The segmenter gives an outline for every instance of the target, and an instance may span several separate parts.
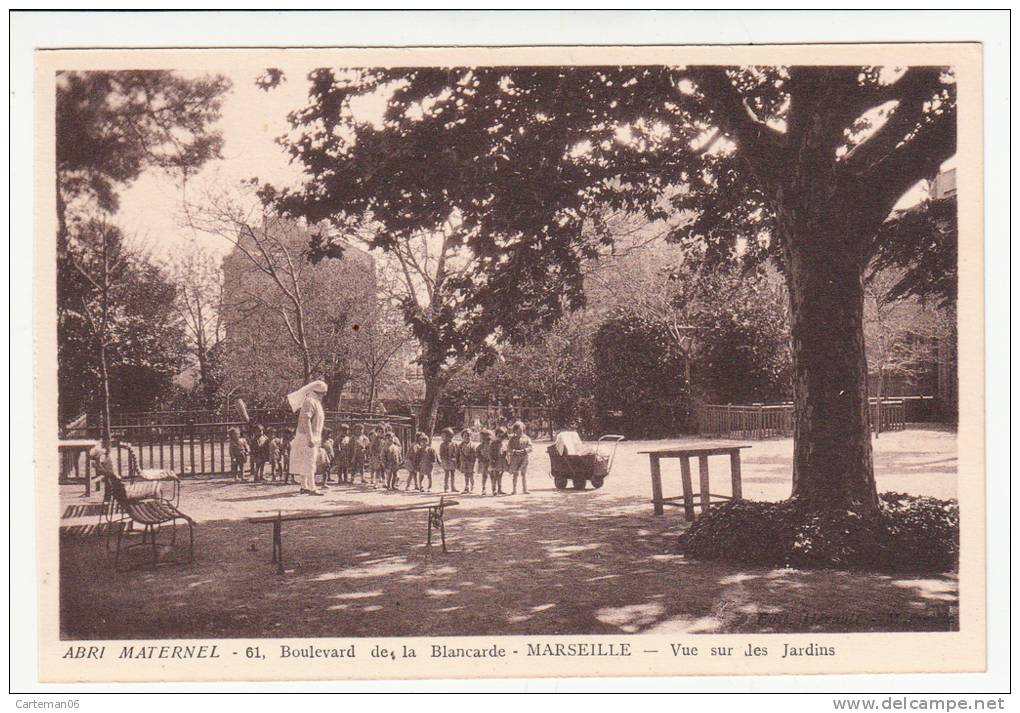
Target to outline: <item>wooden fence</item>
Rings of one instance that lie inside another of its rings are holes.
[[[248,424],[237,421],[204,422],[167,422],[143,424],[123,424],[113,427],[114,439],[121,446],[110,453],[121,476],[128,474],[128,448],[134,451],[140,468],[171,469],[182,477],[223,475],[231,472],[228,438],[229,429],[237,427],[246,436]],[[405,450],[413,441],[415,426],[413,420],[405,417],[390,417],[342,412],[327,412],[325,427],[336,433],[337,426],[342,423],[350,425],[363,424],[367,431],[379,424],[387,423],[392,427]],[[82,467],[75,467],[70,463],[61,468],[61,482],[73,482],[90,477],[90,467],[86,460]],[[282,421],[263,420],[253,416],[258,423],[279,433],[294,430],[295,417]],[[90,425],[75,429],[70,429],[63,435],[67,438],[100,438],[100,428]]]
[[[723,405],[701,404],[695,407],[699,435],[756,439],[774,437],[788,437],[793,435],[794,410],[792,402],[781,404]],[[906,421],[903,399],[884,399],[881,404],[881,431],[902,430]],[[873,429],[877,419],[879,405],[877,399],[870,399],[870,420]]]

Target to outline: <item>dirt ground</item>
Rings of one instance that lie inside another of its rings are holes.
[[[420,511],[305,521],[284,524],[285,574],[279,575],[271,561],[271,526],[247,523],[247,517],[293,512],[411,504],[435,500],[441,493],[441,475],[432,494],[388,493],[360,485],[331,488],[325,497],[299,495],[296,486],[237,484],[224,480],[185,480],[180,508],[196,521],[195,563],[114,573],[105,538],[95,531],[98,499],[83,499],[80,486],[61,487],[61,630],[66,638],[314,637],[527,634],[575,634],[949,630],[957,628],[957,582],[954,574],[920,578],[829,571],[747,568],[688,560],[678,553],[677,536],[684,526],[678,510],[656,517],[652,512],[646,450],[693,442],[687,440],[621,443],[612,472],[602,490],[558,491],[552,485],[543,443],[536,446],[529,477],[530,494],[507,497],[457,495],[458,504],[447,511],[448,552],[425,546],[426,514]],[[884,434],[875,442],[878,488],[947,498],[956,496],[956,435],[947,431],[915,430]],[[743,457],[743,491],[749,499],[778,500],[789,496],[791,440],[751,442]],[[728,464],[724,458],[712,458],[712,492],[729,493]],[[666,496],[680,494],[678,467],[664,469]]]

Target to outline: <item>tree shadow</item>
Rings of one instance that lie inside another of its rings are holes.
[[[285,574],[279,576],[270,560],[271,528],[241,520],[206,520],[196,527],[196,561],[191,565],[115,574],[100,538],[64,538],[61,543],[61,636],[74,639],[253,637],[520,635],[734,632],[885,631],[954,630],[958,626],[956,577],[952,574],[914,578],[874,574],[743,567],[687,559],[678,550],[679,519],[674,516],[655,517],[644,500],[585,490],[569,498],[461,498],[461,504],[447,509],[447,553],[441,552],[437,537],[426,547],[426,510],[285,523],[283,533]],[[331,501],[333,507],[366,507],[365,501]]]

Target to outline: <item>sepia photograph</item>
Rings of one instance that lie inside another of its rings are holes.
[[[447,665],[445,678],[480,660],[519,660],[534,676],[555,675],[568,659],[576,676],[639,656],[659,657],[638,675],[677,675],[677,663],[736,669],[766,655],[774,669],[861,670],[864,648],[837,664],[853,634],[965,635],[959,659],[914,669],[908,655],[869,670],[947,670],[981,667],[983,584],[961,598],[966,576],[983,577],[979,45],[744,48],[743,54],[721,47],[466,50],[59,50],[40,52],[36,69],[40,143],[38,272],[52,284],[36,314],[51,314],[49,429],[39,430],[48,463],[39,469],[45,668],[108,663],[98,680],[176,676],[144,667],[240,665],[241,658],[278,660],[296,666],[333,659],[335,677],[434,676],[414,659]],[[290,677],[259,668],[254,678]]]

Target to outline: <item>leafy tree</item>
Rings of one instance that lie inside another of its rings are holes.
[[[142,254],[127,247],[119,229],[107,221],[94,219],[75,228],[60,259],[68,279],[60,281],[58,288],[58,382],[60,411],[64,418],[73,417],[83,409],[100,412],[104,438],[110,438],[112,408],[139,410],[151,407],[168,387],[183,362],[184,334],[172,308],[176,299],[176,290],[159,267]]]
[[[137,179],[145,169],[158,168],[184,177],[220,153],[223,138],[211,127],[219,117],[222,97],[230,83],[220,76],[188,79],[167,71],[58,72],[56,95],[56,150],[58,325],[60,416],[62,421],[77,416],[82,408],[95,404],[97,382],[103,395],[104,428],[108,431],[111,404],[132,408],[145,407],[170,383],[169,367],[177,361],[170,340],[181,335],[172,328],[159,333],[153,329],[167,325],[174,293],[159,270],[123,245],[123,238],[107,217],[117,211],[119,190]],[[120,292],[133,292],[146,272],[153,281],[148,294],[143,287],[133,297]]]
[[[893,299],[912,296],[945,307],[954,307],[957,299],[957,265],[958,247],[957,202],[955,197],[936,200],[927,200],[911,209],[897,213],[884,223],[880,231],[879,247],[873,267],[874,271],[893,270],[899,275],[898,282],[890,286],[889,297]]]
[[[868,424],[867,369],[863,339],[863,271],[879,247],[881,226],[903,193],[932,174],[956,149],[955,83],[951,71],[940,67],[887,68],[828,66],[754,67],[640,67],[561,67],[409,68],[313,71],[309,106],[292,114],[293,134],[283,140],[308,176],[304,191],[282,194],[284,206],[315,219],[330,219],[342,231],[369,218],[382,226],[375,239],[384,250],[411,236],[439,234],[450,224],[449,240],[469,249],[478,266],[447,285],[450,298],[420,319],[408,308],[416,336],[447,335],[425,358],[426,371],[434,376],[450,357],[461,358],[496,341],[513,337],[515,325],[551,321],[583,302],[581,264],[611,238],[604,215],[624,208],[660,220],[679,210],[695,217],[675,230],[674,238],[702,243],[710,256],[731,257],[739,237],[750,235],[746,255],[777,255],[789,289],[796,412],[792,495],[819,506],[878,508]],[[384,97],[387,106],[378,122],[356,116],[357,98]],[[441,328],[432,320],[440,315],[457,315]]]
[[[222,99],[231,85],[225,77],[217,76],[188,79],[169,71],[119,71],[60,72],[57,77],[56,144],[58,219],[58,240],[62,242],[67,233],[67,209],[79,201],[86,201],[103,211],[112,213],[118,209],[118,189],[134,181],[146,168],[157,168],[186,176],[210,159],[219,157],[223,142],[220,133],[210,127],[219,119]]]
[[[743,266],[706,260],[701,252],[653,242],[601,262],[586,278],[590,310],[615,309],[631,313],[664,328],[673,348],[682,356],[685,382],[692,397],[708,403],[747,403],[790,398],[791,378],[787,300],[781,277],[770,263]]]
[[[684,377],[684,356],[671,340],[667,326],[662,323],[651,322],[632,314],[623,313],[603,323],[594,336],[592,349],[594,374],[594,394],[596,406],[607,428],[622,431],[626,436],[658,438],[671,436],[681,431],[686,424],[689,410],[689,395]]]
[[[781,285],[770,279],[767,271],[760,269],[747,271],[721,269],[713,272],[711,279],[702,278],[701,285],[712,285],[700,295],[700,309],[695,326],[695,349],[693,353],[694,387],[703,400],[718,403],[760,403],[789,400],[792,388],[792,367],[790,351],[790,328],[787,312],[787,299]]]
[[[591,350],[593,331],[589,325],[575,319],[564,319],[548,329],[536,332],[520,344],[503,346],[492,364],[482,371],[474,369],[463,371],[451,381],[444,397],[446,403],[459,406],[472,405],[511,405],[546,409],[553,423],[563,426],[572,425],[585,432],[594,431],[593,369]]]

